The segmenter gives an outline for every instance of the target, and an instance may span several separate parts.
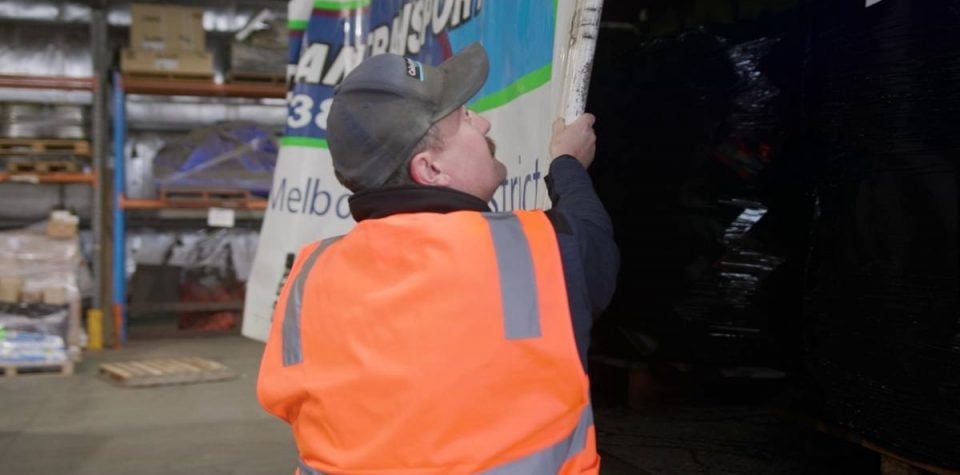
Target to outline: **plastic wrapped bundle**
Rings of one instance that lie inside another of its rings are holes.
[[[285,77],[288,58],[288,34],[285,17],[269,10],[263,10],[257,15],[242,29],[235,36],[234,40],[231,44],[231,73],[242,80],[244,75]]]
[[[237,262],[243,251],[234,247],[241,246],[243,237],[238,231],[228,230],[222,230],[209,234],[195,243],[188,253],[189,258],[182,271],[179,289],[181,302],[243,302],[245,294],[245,275],[238,272],[238,267],[248,267],[247,262]],[[183,312],[178,317],[178,327],[182,329],[203,330],[228,330],[238,327],[241,319],[241,312],[234,310],[224,310],[211,312]]]
[[[159,151],[154,159],[154,171],[158,188],[212,188],[236,190],[246,190],[265,197],[269,194],[277,158],[278,148],[276,134],[258,125],[245,123],[225,123],[195,131],[183,139],[168,143]]]
[[[862,3],[823,1],[811,2],[811,46],[804,92],[816,143],[825,162],[817,190],[820,206],[811,271],[815,285],[809,299],[810,330],[807,336],[809,364],[824,392],[824,416],[834,423],[847,427],[884,447],[923,462],[954,469],[960,468],[960,335],[958,291],[960,284],[957,160],[960,144],[955,128],[960,109],[960,14],[953,0],[886,0],[864,10]]]
[[[793,301],[778,302],[770,296],[791,280],[772,278],[783,269],[798,275],[803,265],[782,266],[789,259],[783,249],[805,249],[805,243],[795,242],[800,234],[777,224],[787,221],[781,202],[772,200],[766,175],[781,157],[784,128],[780,107],[781,91],[767,76],[763,62],[781,38],[747,24],[719,27],[704,25],[663,34],[656,26],[646,26],[654,35],[624,29],[604,30],[599,37],[588,109],[601,118],[595,126],[602,145],[592,171],[601,198],[612,216],[622,255],[622,270],[614,303],[594,334],[613,347],[624,330],[632,337],[640,333],[657,343],[655,353],[641,348],[640,353],[654,358],[710,366],[779,366],[781,347],[770,329],[793,317],[799,305]],[[622,121],[603,121],[602,117],[631,117]],[[604,334],[614,321],[617,326],[610,336]],[[656,23],[655,13],[648,13],[650,23]]]
[[[764,301],[766,291],[763,286],[772,272],[782,264],[783,259],[765,250],[758,241],[749,236],[753,228],[761,221],[768,210],[760,203],[735,200],[724,204],[738,214],[725,228],[722,240],[725,252],[704,270],[674,306],[676,315],[708,338],[689,338],[698,347],[706,350],[702,361],[713,364],[765,366],[772,363],[763,359],[765,352],[761,350],[770,335],[765,333],[770,325],[766,307],[757,303]],[[688,350],[695,354],[698,350],[692,347]]]
[[[175,300],[181,302],[223,308],[219,310],[182,311],[177,316],[178,328],[193,330],[227,330],[237,327],[241,318],[240,312],[245,292],[245,283],[249,276],[259,233],[255,231],[234,228],[228,229],[195,231],[180,233],[141,231],[128,240],[128,260],[137,264],[130,283],[131,293],[131,306],[149,307],[151,302]]]
[[[0,137],[23,138],[67,138],[78,139],[87,138],[90,125],[90,119],[88,109],[81,106],[44,104],[2,103],[0,107]]]
[[[0,363],[57,363],[66,361],[69,357],[65,343],[69,331],[68,324],[68,309],[64,306],[37,304],[16,304],[0,303]]]
[[[14,303],[43,303],[59,305],[66,304],[79,298],[83,262],[77,237],[65,239],[51,237],[45,234],[30,230],[0,232],[0,301]]]

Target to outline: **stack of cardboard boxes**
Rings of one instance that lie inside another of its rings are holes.
[[[205,78],[213,76],[212,57],[205,49],[206,44],[203,23],[203,9],[194,7],[133,4],[131,10],[130,47],[123,50],[121,61],[121,68],[126,74],[143,75]]]

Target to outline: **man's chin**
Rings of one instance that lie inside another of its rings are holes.
[[[507,169],[505,165],[500,161],[494,157],[494,161],[496,162],[497,172],[501,182],[505,181],[507,176]]]

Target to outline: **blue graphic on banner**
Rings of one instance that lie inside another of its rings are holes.
[[[476,41],[480,41],[485,48],[490,59],[490,72],[488,80],[474,99],[478,99],[502,90],[524,76],[552,63],[555,16],[552,0],[532,1],[511,0],[507,1],[489,0],[483,3],[483,13],[461,27],[448,32],[453,51],[458,51]]]
[[[363,59],[386,52],[404,55],[427,64],[436,65],[471,43],[480,40],[490,57],[490,77],[474,100],[502,91],[529,74],[550,66],[553,53],[554,15],[553,0],[506,1],[482,0],[358,0],[326,1],[317,0],[299,45],[290,47],[291,55],[300,54],[288,101],[288,119],[285,130],[284,143],[326,148],[326,120],[335,86]]]

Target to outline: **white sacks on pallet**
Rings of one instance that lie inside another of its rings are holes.
[[[493,210],[504,211],[550,206],[543,179],[549,167],[548,145],[552,121],[565,112],[567,97],[585,93],[587,87],[573,87],[574,95],[564,92],[572,78],[584,79],[582,72],[568,73],[567,59],[572,56],[570,39],[580,32],[570,31],[579,2],[544,0],[485,1],[479,0],[348,0],[319,2],[294,0],[289,3],[290,61],[288,68],[288,117],[257,254],[247,289],[243,329],[244,336],[265,341],[275,300],[298,250],[307,243],[347,232],[354,225],[348,206],[349,191],[336,181],[326,140],[326,115],[332,101],[333,87],[364,58],[387,52],[402,54],[422,62],[436,65],[471,43],[480,41],[490,57],[490,74],[486,84],[467,105],[492,121],[491,137],[498,143],[498,157],[508,168],[508,176],[489,203]],[[600,0],[591,0],[594,9],[599,8]],[[586,54],[592,58],[592,44]]]

